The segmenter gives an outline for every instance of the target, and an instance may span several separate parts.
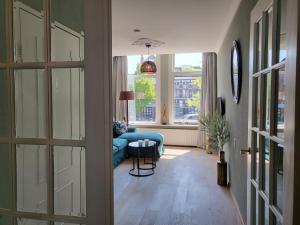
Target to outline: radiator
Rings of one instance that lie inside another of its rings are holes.
[[[147,132],[160,133],[164,135],[165,139],[165,145],[169,145],[186,146],[197,146],[198,134],[198,130],[182,129],[178,129],[174,128],[170,129],[156,128],[137,128],[138,131]]]

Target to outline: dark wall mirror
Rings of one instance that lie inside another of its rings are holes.
[[[234,101],[237,105],[239,102],[241,93],[242,77],[242,62],[240,46],[239,42],[235,40],[233,43],[233,45],[231,51],[231,83],[233,98]]]

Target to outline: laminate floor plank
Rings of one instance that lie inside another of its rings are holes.
[[[114,189],[115,225],[242,225],[237,210],[234,205],[229,189],[221,187],[216,184],[217,169],[216,164],[219,156],[206,154],[205,151],[196,148],[180,147],[168,147],[167,145],[165,154],[157,163],[155,174],[149,177],[143,177],[139,178],[131,176],[128,173],[133,164],[130,159],[126,160],[114,170]]]

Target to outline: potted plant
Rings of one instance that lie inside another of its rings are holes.
[[[206,116],[202,116],[200,119],[200,125],[202,129],[206,132],[208,138],[209,144],[210,147],[219,152],[219,156],[220,160],[217,163],[217,183],[222,186],[227,186],[227,164],[225,160],[225,154],[223,149],[224,145],[228,142],[230,138],[229,125],[225,117],[218,113],[214,113],[216,114],[210,114]]]
[[[205,131],[208,138],[209,146],[210,146],[210,150],[212,149],[218,151],[220,156],[220,161],[224,161],[224,146],[230,139],[229,125],[228,122],[224,116],[223,116],[219,113],[215,113],[213,114],[209,114],[205,116],[201,116],[200,119],[200,125],[202,130]]]

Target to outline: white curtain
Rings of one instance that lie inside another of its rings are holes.
[[[113,77],[112,81],[113,85],[113,116],[114,120],[122,120],[126,117],[126,113],[127,109],[126,101],[121,101],[119,100],[119,96],[121,91],[126,91],[127,89],[127,76],[128,72],[127,57],[125,56],[117,56],[113,57]]]
[[[208,53],[203,53],[202,68],[202,81],[200,111],[200,115],[207,115],[210,113],[214,113],[216,109],[217,101],[217,57],[216,53],[210,52]],[[206,140],[205,133],[199,129],[198,142],[198,147],[205,148],[206,144],[205,142]]]

